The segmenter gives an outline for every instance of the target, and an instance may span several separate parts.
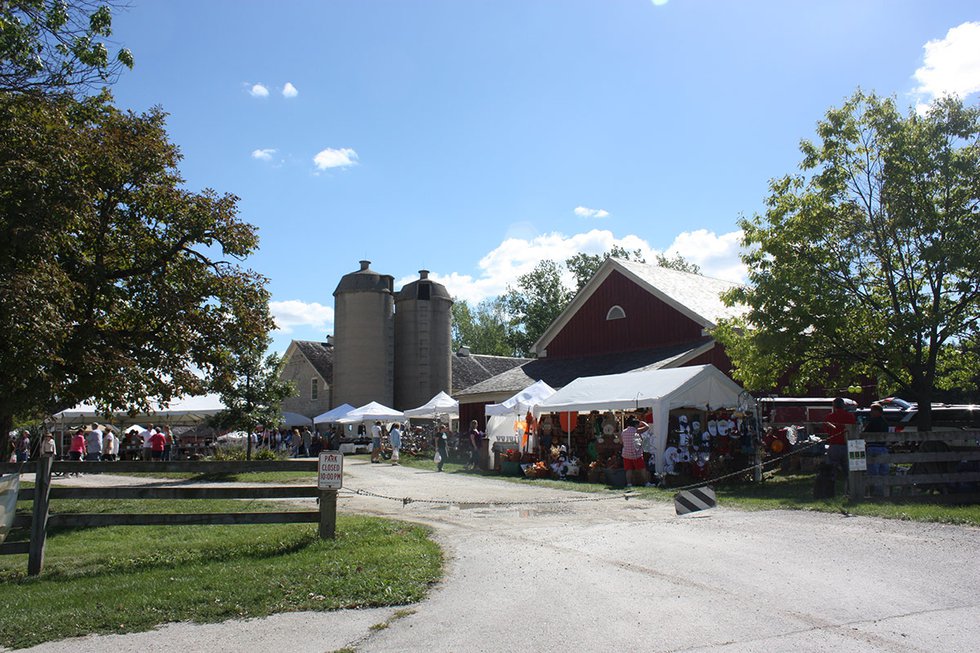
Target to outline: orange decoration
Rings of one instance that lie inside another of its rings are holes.
[[[563,412],[559,414],[559,420],[562,430],[567,434],[577,422],[578,414],[577,412]]]

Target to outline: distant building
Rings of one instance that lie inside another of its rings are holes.
[[[358,407],[372,401],[399,409],[413,408],[423,404],[441,391],[453,392],[453,376],[457,366],[451,347],[451,313],[452,299],[444,286],[428,278],[428,270],[420,270],[420,278],[406,285],[396,293],[393,287],[394,277],[371,270],[370,261],[362,260],[359,269],[343,276],[334,291],[335,311],[335,336],[326,343],[293,341],[287,351],[282,377],[295,382],[299,394],[283,402],[283,409],[312,417],[345,403]],[[489,368],[468,360],[461,368],[461,378],[482,380],[503,369],[489,362]],[[473,366],[483,367],[484,374],[471,374]],[[318,399],[311,399],[315,387]]]
[[[711,363],[730,376],[732,365],[722,346],[708,332],[723,318],[737,315],[740,311],[723,304],[721,293],[739,286],[734,283],[653,265],[608,258],[533,346],[536,357],[453,394],[460,402],[460,420],[478,419],[483,424],[485,404],[502,401],[540,379],[557,389],[580,377],[652,369],[662,369]]]
[[[293,382],[297,393],[282,402],[281,407],[283,411],[301,414],[312,418],[330,409],[331,405],[331,388],[333,375],[334,355],[331,337],[325,342],[292,340],[284,357],[284,366],[279,378]]]

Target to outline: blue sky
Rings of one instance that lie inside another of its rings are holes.
[[[249,0],[134,0],[114,17],[114,40],[133,51],[137,63],[113,88],[119,106],[141,111],[158,104],[170,113],[169,134],[185,155],[180,168],[190,189],[210,188],[239,195],[242,218],[260,227],[261,250],[246,263],[268,277],[278,323],[273,347],[282,352],[290,339],[321,339],[332,331],[333,289],[364,257],[401,284],[425,267],[457,297],[475,301],[498,294],[543,258],[563,259],[578,251],[599,253],[615,243],[655,253],[680,254],[713,276],[739,280],[737,219],[762,211],[768,180],[796,170],[800,144],[828,108],[839,105],[859,87],[892,96],[911,107],[950,92],[976,102],[980,84],[980,5],[974,2],[898,0],[867,1],[575,0],[374,0],[261,2]]]

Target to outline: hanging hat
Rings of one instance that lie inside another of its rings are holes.
[[[725,419],[718,420],[716,426],[718,435],[723,437],[728,435],[729,427],[729,422],[726,417]]]
[[[692,430],[695,434],[700,432],[700,422],[696,420],[692,422]]]
[[[711,436],[715,436],[719,434],[718,427],[716,421],[712,420],[707,423],[707,431]]]

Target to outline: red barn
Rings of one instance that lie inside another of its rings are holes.
[[[726,306],[721,299],[722,293],[737,287],[735,283],[653,265],[609,258],[533,346],[536,359],[457,392],[462,420],[477,419],[483,424],[483,405],[503,400],[540,379],[557,389],[578,377],[633,371],[710,364],[729,375],[732,365],[721,345],[708,334],[721,318],[738,316],[740,309]]]

